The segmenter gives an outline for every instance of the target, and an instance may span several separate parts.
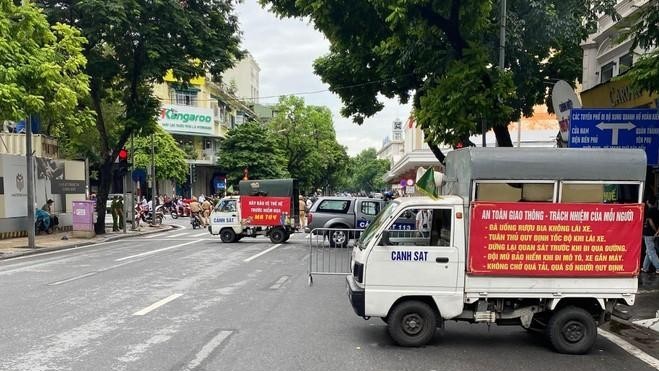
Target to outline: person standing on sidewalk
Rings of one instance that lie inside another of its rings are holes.
[[[306,221],[306,203],[303,196],[301,194],[299,197],[299,221],[300,227],[303,231],[307,224]]]
[[[657,274],[659,274],[659,258],[657,254],[655,243],[655,237],[659,236],[659,231],[658,227],[659,219],[659,211],[657,210],[656,199],[653,195],[646,200],[644,216],[643,238],[645,243],[646,250],[641,271],[648,273],[651,263],[655,269]]]
[[[125,216],[123,200],[123,196],[119,196],[116,205],[116,210],[118,217],[118,226],[121,231],[122,229],[123,231],[125,219],[124,221]]]
[[[111,209],[110,207],[112,218],[113,224],[112,231],[114,232],[119,230],[118,223],[117,198],[117,196],[113,196],[111,204]]]

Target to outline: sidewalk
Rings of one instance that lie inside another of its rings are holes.
[[[43,233],[35,236],[35,244],[36,248],[31,249],[27,247],[28,243],[27,237],[4,239],[0,240],[0,260],[50,251],[65,249],[94,244],[125,238],[148,234],[163,232],[177,227],[166,224],[152,227],[144,224],[137,230],[133,231],[128,229],[126,233],[122,231],[116,232],[106,229],[105,235],[98,235],[93,238],[73,238],[71,231],[48,234]]]

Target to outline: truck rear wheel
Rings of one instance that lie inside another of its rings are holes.
[[[271,231],[269,236],[272,243],[278,244],[286,241],[286,237],[287,235],[286,231],[282,228],[276,228]]]
[[[387,317],[388,321],[388,330],[391,337],[398,345],[408,347],[416,347],[425,345],[431,340],[435,333],[437,325],[437,318],[433,309],[427,304],[423,302],[414,300],[401,302],[395,306]]]
[[[557,352],[567,354],[583,354],[588,352],[594,344],[597,336],[597,327],[594,319],[592,315],[584,309],[572,306],[569,306],[561,309],[552,316],[547,326],[547,332],[550,342]]]
[[[232,243],[236,241],[236,235],[232,228],[226,228],[220,231],[220,238],[222,242],[227,243]]]

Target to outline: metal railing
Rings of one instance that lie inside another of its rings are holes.
[[[352,248],[355,242],[359,237],[363,230],[359,229],[318,228],[311,231],[308,237],[309,251],[308,284],[313,285],[313,275],[345,275],[350,274],[351,269],[350,265],[351,259]]]

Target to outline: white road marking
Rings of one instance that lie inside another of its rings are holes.
[[[81,249],[85,249],[91,247],[96,247],[102,245],[117,243],[122,242],[123,238],[118,240],[108,241],[104,242],[71,248],[52,251],[35,254],[16,257],[0,260],[0,263],[7,264],[20,260],[33,258],[37,258],[49,255],[60,253],[76,251]]]
[[[217,335],[206,344],[202,348],[195,356],[195,358],[183,369],[187,370],[191,370],[195,369],[201,365],[211,354],[214,350],[222,344],[232,333],[232,331],[220,331]]]
[[[58,281],[51,283],[48,284],[48,286],[54,286],[70,282],[76,280],[91,276],[96,274],[99,272],[89,272],[84,274],[69,278],[64,280]]]
[[[181,296],[183,295],[181,294],[172,294],[172,295],[157,302],[137,312],[133,313],[134,316],[141,316],[145,315],[154,310],[176,299]]]
[[[257,254],[243,260],[244,262],[248,262],[257,258],[277,248],[281,246],[281,244],[277,244]]]
[[[139,257],[145,256],[158,253],[160,252],[169,250],[191,244],[200,242],[200,240],[193,240],[195,241],[190,241],[185,243],[179,244],[164,248],[150,251],[121,258],[114,260],[118,262],[134,258]]]
[[[627,352],[637,358],[655,368],[659,370],[659,360],[655,358],[644,352],[635,346],[631,344],[619,337],[607,331],[602,329],[598,329],[599,334],[620,347]]]
[[[208,232],[203,232],[205,233],[195,234],[197,235],[192,235],[192,237],[198,237],[207,236],[211,234]]]
[[[142,238],[147,239],[153,238],[158,236],[160,234],[158,233],[154,233],[147,235],[142,237]]]
[[[140,260],[133,260],[135,261],[130,261],[118,264],[113,265],[106,268],[99,269],[93,272],[89,272],[84,274],[72,277],[64,280],[54,282],[47,284],[50,286],[54,286],[59,285],[80,279],[95,275],[96,274],[105,272],[119,267],[139,261]]]
[[[182,232],[184,233],[179,233],[171,235],[168,235],[169,238],[172,238],[186,235],[189,233],[187,232]]]
[[[275,290],[281,288],[283,284],[287,281],[289,277],[287,276],[282,276],[277,282],[270,287],[270,289]]]

